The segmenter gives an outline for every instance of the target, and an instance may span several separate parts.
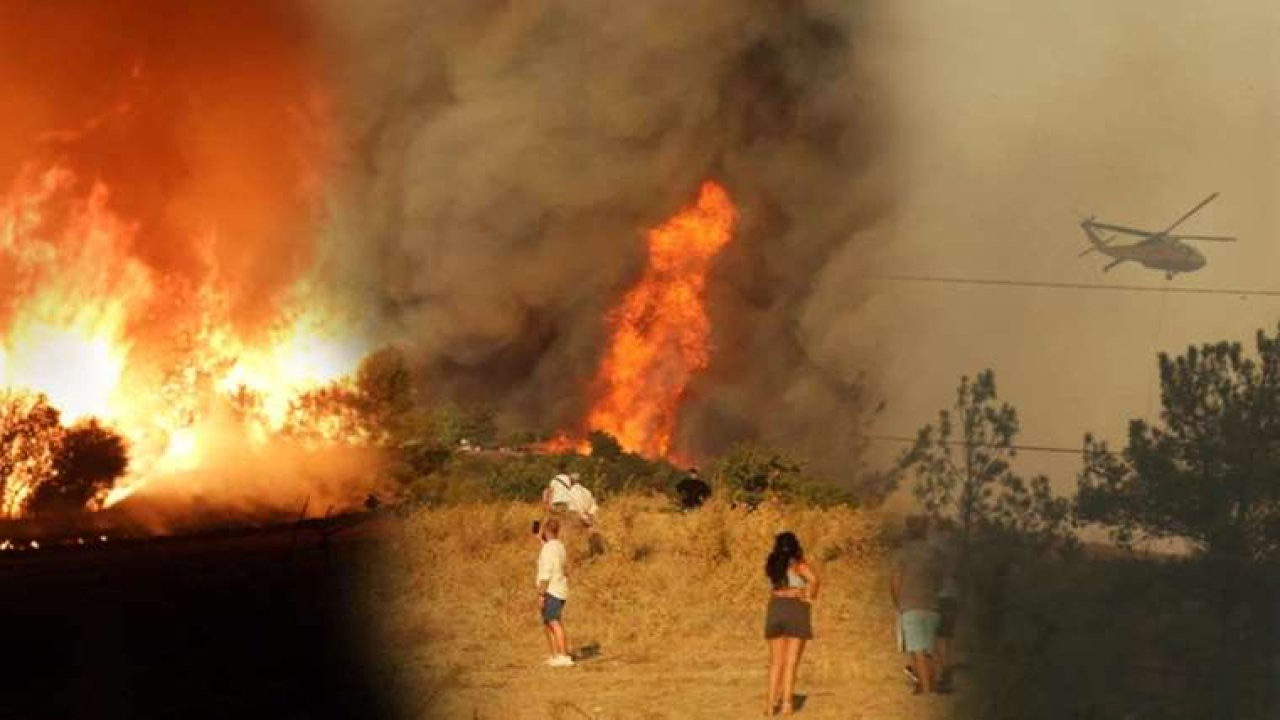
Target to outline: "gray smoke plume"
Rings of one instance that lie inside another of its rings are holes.
[[[867,407],[864,381],[825,368],[871,365],[838,329],[862,299],[847,281],[865,230],[884,213],[890,183],[876,166],[884,123],[873,81],[861,60],[864,11],[844,0],[650,0],[626,3],[591,0],[373,0],[359,4],[334,1],[328,11],[349,138],[347,230],[371,260],[365,280],[378,295],[391,333],[410,342],[431,393],[438,398],[493,405],[509,425],[550,430],[577,424],[591,399],[585,396],[608,335],[602,318],[639,276],[645,259],[644,232],[693,200],[704,178],[722,182],[740,212],[739,231],[714,268],[708,298],[714,334],[712,366],[690,389],[676,446],[695,455],[722,450],[733,440],[754,439],[781,445],[833,472],[850,457],[852,432]]]

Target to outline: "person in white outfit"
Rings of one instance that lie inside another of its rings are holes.
[[[568,651],[568,642],[562,619],[563,608],[568,598],[567,553],[564,544],[559,540],[560,524],[558,519],[550,518],[543,527],[542,543],[537,564],[537,583],[540,613],[551,652],[546,664],[553,667],[573,666],[574,662]]]
[[[562,514],[568,510],[572,500],[571,493],[574,482],[573,477],[562,469],[551,480],[542,495],[543,510],[545,515]]]

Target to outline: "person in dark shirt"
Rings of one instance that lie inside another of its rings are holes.
[[[699,477],[697,468],[691,468],[687,476],[680,481],[675,488],[679,498],[680,508],[685,512],[699,508],[711,494],[711,487]]]

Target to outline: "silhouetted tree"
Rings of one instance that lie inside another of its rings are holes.
[[[27,510],[34,513],[62,512],[84,510],[91,501],[101,499],[124,474],[128,466],[127,444],[122,436],[93,419],[76,425],[62,433],[54,452],[51,475],[37,485],[27,504]]]
[[[1270,339],[1261,330],[1256,337],[1257,357],[1247,356],[1239,343],[1221,343],[1192,347],[1179,357],[1159,356],[1163,423],[1154,425],[1140,419],[1130,421],[1127,446],[1120,456],[1109,451],[1106,444],[1087,434],[1085,440],[1085,465],[1079,481],[1079,513],[1082,520],[1110,526],[1118,541],[1128,542],[1136,538],[1182,538],[1212,556],[1240,560],[1268,560],[1280,557],[1280,428],[1280,335]]]
[[[620,458],[624,452],[618,441],[611,435],[604,431],[594,430],[588,434],[587,439],[590,446],[590,455],[594,458],[599,458],[605,460],[614,460]]]

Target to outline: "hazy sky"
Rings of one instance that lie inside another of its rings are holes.
[[[1212,191],[1222,195],[1180,229],[1189,233],[1238,235],[1238,244],[1200,244],[1209,262],[1200,272],[1174,279],[1172,287],[1280,289],[1280,207],[1273,199],[1280,186],[1280,44],[1280,2],[1057,0],[936,0],[928,3],[896,3],[884,21],[882,69],[896,99],[898,133],[892,143],[902,170],[898,207],[892,222],[874,231],[887,236],[873,262],[879,272],[1046,281],[1161,285],[1163,274],[1126,264],[1102,274],[1105,257],[1075,257],[1085,245],[1077,211],[1135,227],[1162,229]],[[1254,332],[1280,320],[1280,298],[877,283],[873,298],[851,314],[841,339],[849,346],[879,345],[877,356],[889,406],[877,427],[879,432],[910,434],[952,401],[959,376],[993,367],[1002,397],[1020,410],[1023,443],[1078,447],[1086,429],[1122,441],[1128,419],[1158,413],[1156,352],[1223,338],[1251,343]],[[1027,455],[1022,465],[1071,485],[1080,461],[1075,456]]]

